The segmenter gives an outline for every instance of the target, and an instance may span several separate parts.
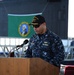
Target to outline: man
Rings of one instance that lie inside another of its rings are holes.
[[[56,65],[54,66],[60,67],[61,62],[64,60],[64,47],[60,38],[58,37],[60,36],[58,36],[54,33],[51,31],[47,29],[45,19],[44,17],[40,15],[36,15],[33,20],[31,24],[33,25],[34,29],[34,30],[36,33],[36,34],[32,36],[29,43],[28,48],[26,52],[25,57],[31,58],[34,57],[34,58],[37,57],[42,59],[50,63],[51,64]]]

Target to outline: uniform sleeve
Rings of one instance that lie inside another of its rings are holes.
[[[55,65],[56,66],[60,67],[60,64],[63,62],[65,54],[64,53],[64,47],[62,42],[61,39],[57,39],[57,41],[55,38],[54,44],[54,48],[55,52],[54,50],[54,55],[53,59],[50,60],[50,63]]]

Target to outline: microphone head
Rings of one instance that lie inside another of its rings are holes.
[[[21,43],[21,47],[24,47],[22,46],[28,43],[28,42],[27,38],[23,43],[22,45]]]
[[[28,42],[27,38],[23,43],[23,45],[28,43]]]

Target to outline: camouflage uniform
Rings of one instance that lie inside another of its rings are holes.
[[[33,57],[37,57],[41,58],[46,61],[58,67],[60,67],[60,64],[63,59],[64,61],[64,47],[60,38],[54,33],[48,30],[47,30],[45,34],[39,35],[35,34],[35,35],[32,36],[34,37],[31,37],[28,48],[26,52],[25,57],[29,57],[29,58]]]

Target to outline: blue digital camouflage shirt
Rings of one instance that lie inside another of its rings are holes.
[[[64,47],[60,38],[54,33],[48,30],[47,30],[45,34],[39,35],[35,34],[35,35],[32,36],[34,37],[31,37],[28,48],[26,51],[25,57],[29,57],[29,58],[33,57],[37,57],[41,58],[46,61],[58,67],[60,67],[60,63],[64,60]]]

